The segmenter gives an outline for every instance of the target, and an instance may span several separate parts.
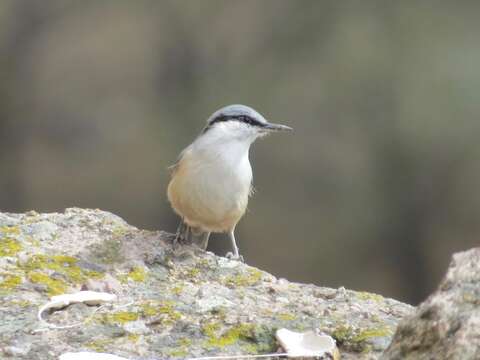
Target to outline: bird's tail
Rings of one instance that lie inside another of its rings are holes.
[[[182,218],[178,227],[175,240],[175,244],[182,244],[182,243],[190,245],[194,245],[198,247],[203,250],[207,249],[210,232],[206,232],[200,229],[200,228],[188,226]]]

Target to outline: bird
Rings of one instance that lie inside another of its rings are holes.
[[[176,248],[182,242],[192,244],[206,251],[211,233],[227,233],[233,250],[226,254],[227,258],[243,261],[236,243],[234,232],[237,224],[246,211],[249,198],[253,193],[251,165],[249,159],[249,150],[255,140],[273,132],[293,130],[288,126],[269,122],[259,113],[252,108],[244,105],[234,104],[222,108],[214,112],[207,120],[207,124],[193,142],[181,152],[176,163],[171,168],[171,177],[167,190],[168,199],[174,211],[181,219],[173,243]]]

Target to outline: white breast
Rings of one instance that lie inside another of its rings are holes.
[[[217,232],[231,230],[241,218],[246,210],[252,179],[252,171],[248,156],[250,143],[236,141],[228,143],[197,141],[185,150],[169,187],[169,198],[175,210],[192,226],[199,226],[207,230]]]

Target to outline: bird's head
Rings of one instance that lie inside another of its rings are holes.
[[[207,125],[203,130],[202,135],[209,135],[222,137],[225,140],[230,140],[244,141],[252,143],[256,139],[273,132],[282,131],[289,131],[293,129],[287,126],[268,122],[262,115],[250,107],[243,105],[236,104],[224,107],[218,110],[211,115],[207,121]]]

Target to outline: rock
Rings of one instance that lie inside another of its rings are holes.
[[[464,252],[455,254],[445,277],[436,291],[424,302],[417,309],[414,314],[403,320],[397,328],[393,341],[381,359],[414,359],[418,360],[427,359],[480,359],[480,247]]]
[[[22,348],[14,346],[8,346],[4,348],[4,354],[8,356],[15,357],[25,356],[30,351],[29,346],[28,344],[24,344],[25,346],[26,347]]]
[[[295,331],[317,330],[336,338],[343,359],[377,359],[388,344],[399,320],[413,311],[411,306],[374,294],[289,282],[247,265],[192,248],[185,247],[180,255],[171,251],[172,234],[139,230],[109,212],[73,208],[61,213],[41,214],[33,212],[22,214],[0,214],[0,357],[35,360],[54,359],[63,353],[89,351],[106,352],[127,358],[178,358],[224,354],[253,354],[277,351],[275,332],[280,327]],[[77,292],[83,289],[115,293],[119,301],[101,307],[78,304],[44,313],[43,317],[49,322],[61,326],[70,325],[86,319],[81,326],[59,330],[42,328],[37,318],[37,310],[54,295]]]
[[[113,293],[117,294],[121,292],[122,286],[120,282],[114,277],[107,273],[102,279],[87,279],[83,285],[81,290],[89,290],[93,291]]]

